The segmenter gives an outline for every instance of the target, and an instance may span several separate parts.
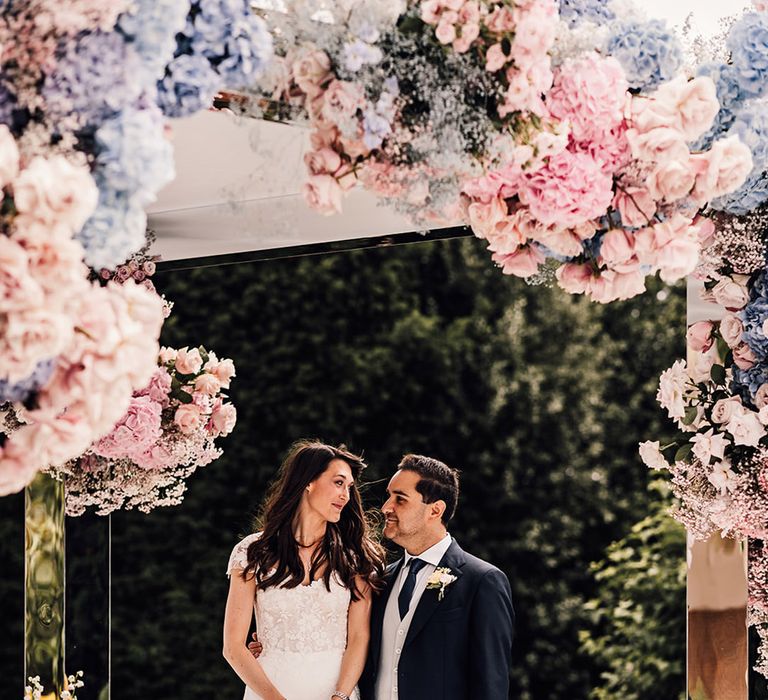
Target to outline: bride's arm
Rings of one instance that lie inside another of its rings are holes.
[[[362,597],[358,600],[350,603],[348,613],[347,645],[342,660],[341,667],[336,689],[348,696],[351,695],[364,669],[366,660],[370,635],[370,620],[372,591],[370,586],[359,576],[356,583]],[[334,696],[333,700],[338,700]]]
[[[242,569],[234,568],[231,573],[229,591],[226,606],[223,635],[223,655],[244,683],[266,700],[286,700],[271,682],[263,670],[260,663],[256,660],[246,646],[248,634],[253,613],[253,607],[256,589],[255,579],[252,575],[247,581],[241,577]]]

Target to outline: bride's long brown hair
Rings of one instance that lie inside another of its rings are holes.
[[[243,571],[243,578],[255,576],[258,589],[265,589],[274,586],[293,588],[302,584],[305,573],[293,531],[293,523],[306,487],[325,471],[332,460],[341,459],[349,465],[354,481],[350,489],[349,501],[342,511],[339,522],[328,522],[325,534],[312,557],[309,575],[311,581],[315,581],[315,575],[322,569],[325,587],[330,591],[330,578],[334,573],[352,595],[353,600],[359,599],[362,593],[357,587],[355,579],[358,575],[375,590],[381,589],[384,570],[384,550],[371,534],[371,528],[363,508],[357,485],[358,478],[366,466],[362,458],[348,451],[344,446],[334,447],[318,441],[302,440],[293,445],[280,468],[276,481],[272,484],[253,529],[262,533],[249,546],[247,552],[247,564]]]

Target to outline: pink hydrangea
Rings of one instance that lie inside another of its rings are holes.
[[[524,179],[519,195],[521,202],[529,207],[532,215],[544,225],[553,225],[559,228],[571,228],[600,217],[605,213],[613,198],[613,181],[611,176],[603,172],[599,164],[587,154],[565,151],[549,159],[546,165]]]
[[[165,368],[160,367],[154,374],[148,386],[137,394],[147,396],[153,401],[165,408],[170,404],[169,393],[170,393],[172,380],[170,375]]]
[[[121,458],[131,458],[142,453],[158,440],[162,433],[161,425],[162,411],[162,404],[155,401],[147,395],[133,397],[127,412],[118,422],[112,431],[93,446],[93,452],[104,457]]]
[[[617,129],[622,122],[629,86],[622,68],[618,61],[612,57],[601,57],[595,51],[584,56],[567,60],[555,73],[553,86],[546,98],[547,105],[553,117],[570,122],[573,141],[586,143],[605,140],[605,134]]]

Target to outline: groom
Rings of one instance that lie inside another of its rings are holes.
[[[504,573],[490,564],[463,551],[445,528],[456,510],[459,488],[458,473],[437,459],[409,454],[402,459],[388,486],[388,498],[381,509],[387,519],[383,535],[404,548],[404,556],[387,568],[384,591],[374,599],[371,616],[371,636],[366,667],[359,683],[362,700],[461,700],[472,698],[487,700],[507,700],[514,620],[509,583]]]

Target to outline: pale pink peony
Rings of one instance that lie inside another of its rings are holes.
[[[602,172],[599,164],[585,154],[566,151],[550,158],[547,165],[524,179],[519,194],[521,202],[529,207],[533,216],[545,225],[554,225],[560,228],[569,228],[600,217],[605,213],[613,198],[612,177]]]
[[[694,198],[701,204],[728,193],[735,191],[743,184],[753,167],[753,162],[750,149],[735,135],[716,141],[708,151],[700,154],[694,154],[691,158],[691,166],[696,176],[696,182],[693,194]]]
[[[302,189],[306,203],[313,209],[324,215],[330,215],[342,212],[342,191],[341,187],[334,177],[330,175],[311,175],[303,186]]]
[[[714,328],[714,324],[709,321],[701,321],[695,323],[688,327],[686,336],[688,347],[697,352],[707,352],[712,346],[714,342],[713,332]]]
[[[547,106],[554,117],[569,121],[573,139],[577,142],[590,142],[602,139],[605,133],[617,128],[622,121],[628,86],[623,69],[616,59],[609,57],[601,57],[595,51],[585,55],[569,59],[555,72],[553,85],[547,96]]]
[[[670,127],[659,127],[642,133],[632,128],[627,130],[626,137],[630,145],[633,157],[639,160],[660,163],[672,161],[688,162],[690,153],[682,133],[677,129]]]
[[[611,282],[611,287],[612,297],[608,301],[629,299],[645,292],[645,275],[639,264],[633,267],[624,265],[621,271],[615,270],[609,270],[613,275]],[[609,273],[603,273],[603,278]]]
[[[17,177],[19,170],[19,151],[16,142],[7,125],[0,123],[0,189],[12,182]]]
[[[182,433],[190,434],[196,431],[202,425],[202,413],[199,407],[193,403],[180,405],[176,410],[174,417],[174,422]]]
[[[495,253],[491,259],[501,267],[503,274],[509,274],[525,278],[529,277],[537,273],[540,265],[545,262],[545,257],[541,251],[535,246],[522,246],[517,251],[507,254],[503,254]]]
[[[13,182],[14,203],[21,217],[38,219],[50,223],[62,222],[73,232],[78,232],[95,209],[98,199],[98,190],[87,168],[73,165],[62,156],[55,155],[46,159],[41,156],[35,157]]]
[[[19,492],[32,481],[37,472],[44,464],[37,459],[37,455],[26,450],[20,445],[18,440],[12,439],[6,441],[4,445],[0,447],[0,497]],[[23,428],[20,430],[27,430],[30,428]]]
[[[187,375],[196,374],[200,371],[203,363],[199,350],[195,348],[190,349],[186,346],[177,351],[175,362],[175,368],[179,373]]]
[[[7,316],[0,333],[0,377],[16,381],[30,375],[38,362],[58,355],[63,352],[73,335],[73,325],[70,317],[44,307],[12,313]]]
[[[656,211],[657,206],[655,200],[645,187],[627,186],[617,189],[612,205],[619,213],[623,224],[629,227],[639,227],[649,225]]]
[[[213,433],[218,436],[224,436],[231,433],[236,423],[236,409],[232,404],[219,402],[214,407],[210,420]]]
[[[659,201],[674,202],[687,196],[693,188],[695,180],[695,174],[689,163],[685,161],[672,160],[660,164],[652,171],[646,180],[646,186],[651,197]]]

